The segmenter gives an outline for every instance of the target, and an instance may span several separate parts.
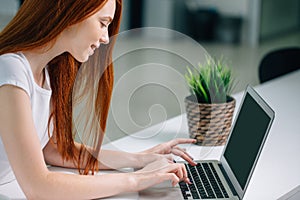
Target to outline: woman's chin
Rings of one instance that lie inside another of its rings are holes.
[[[90,55],[83,55],[81,56],[73,56],[77,61],[83,63],[87,61],[89,59]]]
[[[71,53],[72,56],[79,62],[83,63],[87,61],[88,61],[89,57],[93,55],[94,53],[94,51],[90,50],[92,51],[87,51],[83,53],[79,54],[75,53]]]

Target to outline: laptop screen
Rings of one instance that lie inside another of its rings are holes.
[[[253,98],[248,92],[246,95],[243,104],[240,109],[238,117],[235,122],[232,132],[224,153],[225,158],[241,187],[244,190],[246,184],[252,168],[255,163],[256,158],[259,153],[261,144],[263,143],[265,134],[267,133],[268,127],[272,120],[266,112],[262,108]]]

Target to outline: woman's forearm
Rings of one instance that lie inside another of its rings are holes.
[[[108,150],[101,150],[99,157],[100,167],[100,169],[112,169],[131,168],[140,168],[144,166],[144,160],[143,155],[136,153],[131,153],[118,151]]]
[[[99,164],[99,168],[102,169],[110,169],[133,168],[140,168],[142,167],[149,162],[145,162],[145,160],[150,160],[145,157],[149,157],[149,155],[144,155],[140,153],[131,153],[118,151],[108,150],[101,150],[98,158]],[[46,162],[51,165],[56,166],[70,168],[76,168],[78,167],[74,165],[74,162],[70,160],[68,161],[63,160],[60,154],[57,150],[57,146],[50,142],[49,142],[43,151]],[[80,148],[80,144],[76,143],[75,144],[78,149]],[[93,151],[90,147],[89,151]],[[153,161],[153,159],[151,160],[150,161]]]
[[[107,174],[94,176],[87,176],[71,174],[66,174],[54,172],[50,172],[45,176],[38,179],[31,187],[35,190],[31,193],[27,194],[27,199],[80,199],[93,199],[106,197],[116,195],[120,193],[129,192],[133,190],[131,186],[133,183],[132,178],[130,173],[111,174]]]

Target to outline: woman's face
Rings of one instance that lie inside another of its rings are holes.
[[[89,56],[90,56],[94,53],[95,49],[99,47],[101,43],[105,44],[109,43],[108,27],[114,17],[115,10],[116,4],[115,0],[108,0],[108,2],[97,12],[93,15],[81,22],[71,26],[66,29],[63,33],[66,43],[64,42],[65,47],[67,48],[66,51],[70,53],[76,60],[80,62],[84,62],[88,60]]]

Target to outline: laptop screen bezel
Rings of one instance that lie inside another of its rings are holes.
[[[272,109],[263,99],[252,87],[248,85],[245,91],[240,105],[233,124],[232,125],[231,131],[227,141],[221,157],[220,161],[228,177],[236,191],[240,199],[242,199],[245,193],[252,175],[263,147],[275,116],[275,112]],[[227,146],[231,136],[232,131],[234,126],[237,121],[238,116],[240,112],[246,96],[248,93],[253,99],[265,112],[270,118],[270,120],[265,134],[262,142],[259,148],[259,150],[256,156],[255,160],[251,169],[244,188],[243,190],[238,181],[230,167],[224,155]]]

